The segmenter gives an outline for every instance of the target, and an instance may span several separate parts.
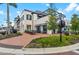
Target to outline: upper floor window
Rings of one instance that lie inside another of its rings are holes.
[[[26,17],[27,20],[32,20],[32,15],[27,14]]]

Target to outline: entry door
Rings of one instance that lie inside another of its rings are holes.
[[[40,33],[41,33],[41,31],[40,26],[37,26],[37,32]]]
[[[27,25],[27,30],[30,31],[31,31],[31,25]]]
[[[47,33],[47,26],[45,25],[43,25],[43,33]]]

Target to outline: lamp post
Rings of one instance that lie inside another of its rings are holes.
[[[64,15],[61,13],[59,13],[59,21],[60,19],[59,23],[60,33],[60,42],[62,42],[62,28],[65,27],[65,21],[62,19],[64,19]]]

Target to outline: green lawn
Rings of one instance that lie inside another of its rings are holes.
[[[63,39],[61,43],[60,40],[60,36],[58,35],[52,35],[52,36],[41,38],[36,39],[32,40],[32,42],[25,47],[28,48],[41,48],[54,47],[60,47],[69,45],[74,44],[79,42],[78,38],[79,40],[79,35],[71,35],[69,36],[63,35],[62,39]]]

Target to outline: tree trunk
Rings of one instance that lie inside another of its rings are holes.
[[[60,42],[62,42],[62,27],[60,25]]]
[[[10,34],[10,24],[9,13],[9,4],[7,2],[7,34]]]
[[[53,29],[54,33],[55,35],[55,29]]]

